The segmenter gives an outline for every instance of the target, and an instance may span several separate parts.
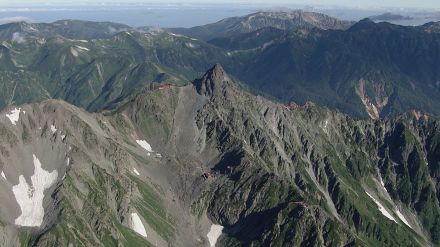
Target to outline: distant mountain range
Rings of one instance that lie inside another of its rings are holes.
[[[415,27],[406,27],[383,23],[375,23],[368,19],[355,23],[339,20],[322,14],[298,11],[288,12],[261,12],[243,17],[229,18],[213,24],[187,29],[152,30],[148,27],[135,29],[121,24],[85,22],[69,20],[46,24],[13,23],[0,26],[0,65],[0,83],[4,89],[0,94],[0,106],[26,103],[51,98],[59,98],[92,111],[110,109],[127,101],[137,90],[159,83],[175,83],[182,85],[201,75],[210,65],[219,62],[245,87],[254,92],[285,103],[293,102],[301,104],[311,101],[360,118],[370,117],[377,119],[413,111],[429,113],[436,116],[440,114],[439,81],[439,45],[438,22]]]
[[[26,36],[37,37],[45,37],[58,35],[65,38],[80,39],[92,39],[109,38],[115,34],[124,31],[133,30],[133,28],[122,24],[107,22],[97,22],[73,20],[61,20],[51,23],[34,23],[18,22],[6,24],[0,26],[0,40],[7,40],[13,37],[14,33]]]
[[[215,38],[226,37],[233,35],[251,32],[270,27],[282,30],[309,29],[317,28],[325,30],[331,29],[338,30],[344,30],[351,26],[354,22],[341,20],[319,13],[312,12],[296,11],[286,12],[280,11],[278,12],[260,12],[241,17],[235,17],[224,19],[216,23],[190,28],[175,28],[167,29],[172,32],[179,33],[188,36],[204,40],[210,40]]]
[[[396,14],[388,12],[382,14],[369,17],[369,19],[373,20],[374,21],[395,21],[410,20],[414,19],[413,17]]]

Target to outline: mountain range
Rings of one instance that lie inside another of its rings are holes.
[[[13,23],[0,26],[0,198],[0,246],[349,246],[440,246],[440,184],[439,77],[439,37],[435,22],[411,28],[366,20],[352,23],[316,13],[295,11],[291,12],[261,12],[194,28],[153,30],[148,27],[135,28],[113,23],[98,23],[69,20],[52,23]]]
[[[87,112],[57,99],[4,110],[0,116],[2,177],[0,183],[0,193],[8,202],[0,207],[2,246],[68,246],[72,244],[84,246],[225,246],[434,246],[440,242],[439,171],[439,122],[407,115],[390,121],[354,120],[342,114],[311,104],[289,107],[246,92],[227,75],[220,65],[216,65],[203,76],[185,87],[172,86],[142,91],[121,107],[105,114]]]
[[[414,27],[399,26],[387,23],[375,23],[367,19],[354,24],[320,14],[299,11],[291,12],[262,12],[247,16],[226,19],[214,24],[188,29],[151,30],[147,28],[131,28],[120,24],[84,22],[68,20],[47,24],[12,23],[0,26],[1,54],[0,84],[3,88],[0,100],[0,106],[36,102],[40,100],[54,98],[62,99],[91,111],[110,109],[123,103],[141,88],[159,83],[175,83],[183,85],[202,75],[212,64],[221,63],[237,81],[255,93],[286,104],[293,102],[302,105],[309,101],[340,111],[356,118],[379,118],[394,117],[410,111],[421,112],[435,116],[439,114],[440,102],[436,96],[439,91],[439,36],[435,23]]]

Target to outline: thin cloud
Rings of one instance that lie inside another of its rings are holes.
[[[27,17],[21,16],[17,16],[13,17],[6,17],[0,18],[0,24],[12,23],[17,22],[25,21],[26,22],[32,22],[32,19]]]

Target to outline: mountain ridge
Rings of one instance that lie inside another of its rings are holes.
[[[126,246],[130,244],[156,244],[160,246],[208,246],[207,234],[210,225],[221,225],[226,229],[217,241],[220,246],[263,245],[357,245],[376,246],[381,244],[434,246],[431,241],[437,241],[438,217],[438,185],[429,182],[438,178],[438,162],[436,158],[439,148],[438,122],[410,116],[390,121],[374,120],[354,120],[347,116],[312,104],[301,106],[287,106],[247,93],[231,81],[221,66],[216,64],[199,80],[185,86],[146,89],[113,113],[90,113],[62,101],[52,100],[37,104],[8,108],[0,113],[0,159],[6,180],[0,178],[0,193],[5,193],[14,185],[15,169],[22,167],[29,169],[29,163],[15,158],[17,154],[31,155],[18,150],[30,150],[40,159],[45,169],[56,168],[61,179],[53,193],[45,197],[56,202],[44,204],[47,210],[51,204],[61,211],[45,210],[45,222],[49,225],[41,231],[11,225],[15,235],[5,230],[0,232],[7,243],[18,243],[18,234],[23,243],[37,246],[58,245],[65,246],[78,241],[85,245]],[[134,231],[131,216],[134,212],[139,216],[147,234],[146,239]],[[61,161],[52,161],[37,151],[46,149]],[[19,114],[14,126],[7,115],[18,109]],[[0,218],[4,220],[6,205],[1,204]],[[201,85],[209,85],[200,91]],[[359,204],[359,199],[368,202]]]
[[[318,29],[347,29],[353,22],[339,20],[335,18],[322,14],[313,12],[308,12],[300,10],[294,11],[282,11],[258,12],[242,17],[235,17],[227,18],[215,23],[186,29],[182,28],[171,28],[167,30],[204,40],[209,40],[226,36],[238,33],[245,33],[258,30],[264,27],[272,27],[283,30],[320,28]]]
[[[393,117],[409,111],[425,112],[431,115],[438,115],[439,103],[435,96],[438,90],[436,67],[438,37],[436,33],[424,31],[422,27],[405,27],[383,23],[375,23],[364,20],[345,30],[323,30],[318,28],[308,29],[285,30],[269,27],[246,33],[232,34],[226,37],[205,41],[164,30],[145,32],[132,30],[117,32],[111,35],[107,24],[95,23],[82,33],[75,31],[82,22],[70,21],[65,26],[63,21],[59,22],[70,39],[55,33],[51,36],[43,37],[45,33],[33,35],[8,31],[0,32],[0,37],[5,37],[1,50],[1,84],[5,88],[0,94],[0,106],[33,102],[50,98],[60,98],[91,111],[116,108],[132,97],[136,91],[146,87],[155,87],[161,84],[186,84],[203,75],[208,68],[208,64],[220,63],[230,72],[231,76],[251,91],[284,103],[293,102],[300,104],[312,101],[358,118],[380,118]],[[85,40],[75,39],[96,32],[100,35],[104,32],[111,37]],[[46,24],[28,24],[37,27]]]

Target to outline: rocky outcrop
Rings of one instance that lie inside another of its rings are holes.
[[[211,69],[206,72],[204,76],[200,79],[195,80],[193,84],[196,88],[196,89],[199,94],[211,97],[216,94],[221,94],[221,92],[225,90],[225,88],[229,87],[233,87],[232,81],[226,73],[223,68],[220,64],[215,64]]]

